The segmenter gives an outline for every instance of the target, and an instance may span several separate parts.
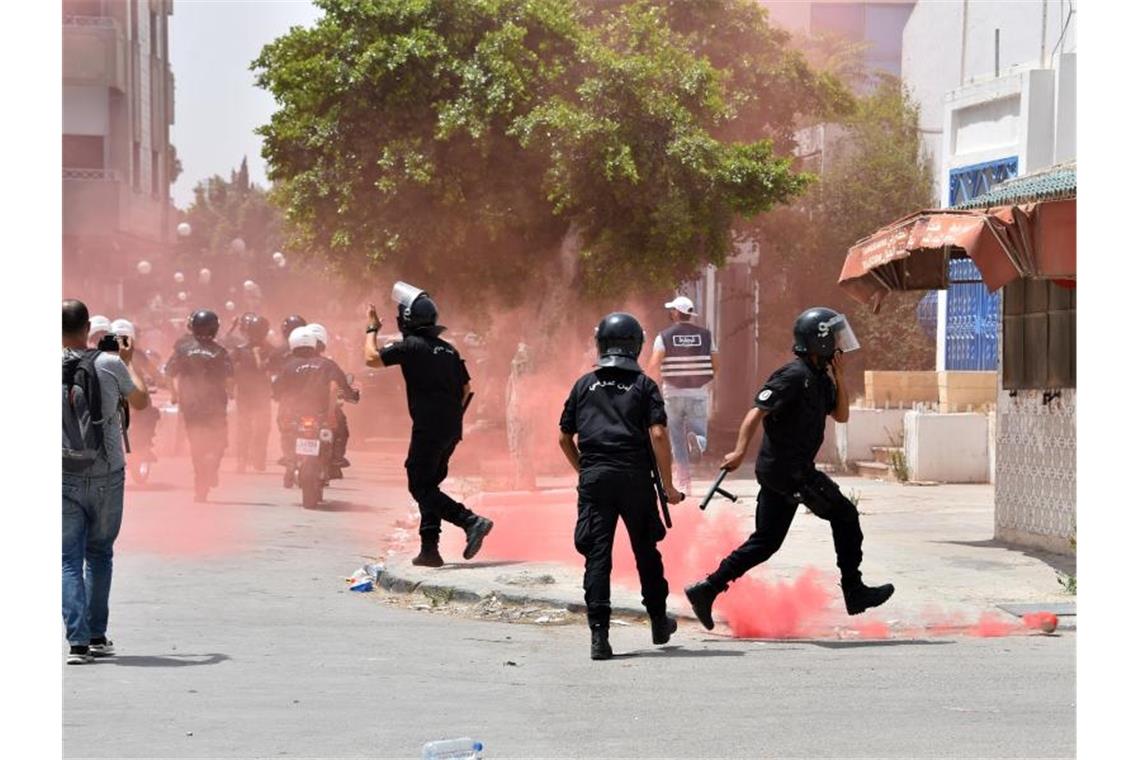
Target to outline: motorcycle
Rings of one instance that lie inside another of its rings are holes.
[[[315,416],[307,415],[299,418],[295,424],[294,458],[286,469],[284,484],[286,488],[292,488],[295,483],[301,490],[303,507],[307,509],[315,508],[323,499],[323,487],[327,485],[332,450],[333,432],[328,422]]]

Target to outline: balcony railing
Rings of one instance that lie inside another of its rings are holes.
[[[64,15],[63,20],[63,26],[94,27],[113,27],[115,23],[114,19],[109,16],[94,16],[72,15]]]
[[[118,179],[117,171],[110,169],[71,168],[63,168],[63,180],[91,181],[114,181]]]

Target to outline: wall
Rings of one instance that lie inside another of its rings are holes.
[[[995,472],[995,539],[1070,554],[1069,538],[1076,534],[1076,389],[1060,390],[1060,397],[1045,405],[1042,391],[1003,391],[999,394]]]
[[[905,454],[910,480],[950,483],[985,483],[989,481],[989,423],[987,414],[948,414],[917,411],[907,411],[904,419],[905,441]]]

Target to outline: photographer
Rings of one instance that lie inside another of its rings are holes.
[[[135,349],[130,338],[107,335],[98,344],[114,351],[87,348],[91,324],[87,307],[78,300],[65,300],[62,305],[63,396],[62,555],[62,612],[70,648],[67,664],[84,664],[96,657],[114,655],[113,646],[106,635],[113,549],[122,518],[125,463],[119,407],[124,400],[137,411],[149,407],[149,394],[132,361]]]

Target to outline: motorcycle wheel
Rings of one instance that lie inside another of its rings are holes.
[[[307,509],[313,509],[318,505],[322,497],[321,475],[315,462],[302,464],[299,479],[302,492],[302,506]]]

